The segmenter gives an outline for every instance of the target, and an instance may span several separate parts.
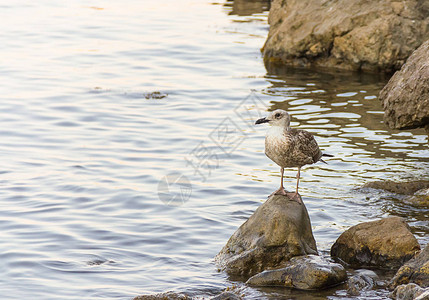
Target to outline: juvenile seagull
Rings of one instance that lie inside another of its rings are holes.
[[[290,116],[285,110],[277,109],[269,114],[266,118],[258,119],[255,124],[268,123],[272,126],[267,132],[265,139],[265,154],[274,162],[281,167],[281,187],[272,194],[279,195],[287,195],[287,192],[284,190],[283,183],[284,168],[298,167],[296,190],[294,197],[298,198],[297,202],[301,203],[298,196],[298,188],[300,176],[300,170],[302,166],[315,163],[319,161],[327,163],[321,159],[322,156],[333,157],[332,155],[322,153],[313,135],[305,130],[290,128]]]

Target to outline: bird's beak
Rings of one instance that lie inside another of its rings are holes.
[[[256,124],[266,123],[270,121],[269,120],[265,118],[260,118],[262,119],[258,119],[255,123]]]

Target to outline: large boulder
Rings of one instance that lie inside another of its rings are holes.
[[[415,283],[423,287],[429,287],[429,245],[427,245],[421,253],[414,258],[410,260],[401,267],[397,272],[393,278],[389,286],[392,289],[397,286],[403,284],[411,283]]]
[[[271,7],[269,17],[270,30],[265,44],[262,50],[267,63],[271,62],[299,66],[316,66],[333,67],[352,70],[372,70],[390,71],[399,69],[413,51],[429,38],[429,2],[424,0],[406,0],[402,1],[388,0],[373,1],[359,0],[273,0]]]
[[[420,250],[420,246],[417,240],[411,232],[409,227],[405,221],[399,217],[390,217],[381,220],[363,223],[353,226],[340,235],[334,244],[331,249],[331,255],[339,258],[354,267],[376,267],[384,269],[396,269],[411,258]]]
[[[384,111],[384,121],[390,127],[396,129],[407,129],[411,128],[424,127],[429,125],[429,40],[422,45],[411,55],[403,66],[400,71],[396,72],[385,87],[381,90],[379,98],[382,103]]]
[[[288,262],[286,267],[273,270],[268,270],[253,276],[245,283],[255,286],[279,286],[307,290],[312,290],[330,287],[342,283],[348,278],[344,267],[340,264],[331,262],[325,258],[312,255],[300,257],[294,257]]]
[[[318,254],[315,241],[312,232],[310,220],[305,205],[298,203],[291,192],[288,196],[276,195],[272,196],[256,210],[252,216],[234,233],[220,252],[215,259],[219,266],[231,275],[237,275],[249,277],[264,270],[281,267],[294,256],[299,256],[309,254]]]

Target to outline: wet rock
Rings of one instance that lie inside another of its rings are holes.
[[[257,286],[280,286],[306,290],[311,290],[330,287],[344,282],[347,278],[346,272],[343,266],[337,263],[333,263],[325,258],[313,255],[307,255],[309,256],[295,257],[288,262],[286,267],[279,269],[265,271],[255,275],[248,280],[246,284]]]
[[[369,290],[371,290],[375,285],[376,287],[376,281],[378,278],[377,274],[373,271],[367,270],[361,269],[363,270],[357,270],[357,274],[354,275],[348,279],[347,284],[348,286],[347,293],[352,296],[356,296],[360,295],[362,291]]]
[[[401,129],[407,129],[411,128],[424,127],[429,125],[429,39],[415,51],[408,59],[406,63],[402,66],[401,70],[395,73],[380,93],[379,99],[382,103],[384,111],[384,121],[390,128]]]
[[[306,207],[293,200],[292,193],[287,196],[276,195],[271,197],[257,209],[254,213],[231,237],[224,247],[216,257],[216,261],[221,268],[231,275],[238,275],[249,277],[264,270],[272,268],[279,268],[293,257],[309,254],[317,254],[317,250],[311,227],[310,221]]]
[[[429,245],[426,246],[417,256],[410,260],[401,267],[397,272],[393,278],[389,286],[392,289],[399,285],[404,284],[411,283],[415,283],[423,287],[429,287]]]
[[[271,7],[269,17],[270,28],[267,40],[263,48],[264,59],[267,63],[272,62],[298,66],[316,66],[333,67],[352,70],[374,70],[389,71],[399,69],[413,51],[429,38],[429,1],[413,0],[398,1],[388,0],[373,1],[357,0],[315,1],[305,0],[273,0]]]
[[[403,200],[406,202],[415,206],[422,207],[429,207],[429,188],[425,189],[423,189],[418,191],[412,196],[405,199]]]
[[[145,93],[143,94],[144,98],[149,99],[162,99],[168,96],[168,94],[164,93],[159,92],[161,91],[155,91],[153,92]]]
[[[405,262],[414,256],[415,253],[420,250],[419,244],[404,219],[397,217],[390,217],[381,220],[363,223],[353,226],[341,234],[334,244],[331,249],[331,255],[339,258],[353,267],[362,267],[366,266],[373,267],[394,269],[398,268]]]
[[[363,185],[362,188],[367,188],[382,189],[393,193],[407,195],[412,195],[418,191],[424,189],[429,188],[429,181],[423,180],[412,181],[404,182],[396,182],[388,180],[383,181],[379,181],[369,182]]]
[[[135,297],[133,300],[191,300],[192,298],[186,295],[178,293],[170,292],[164,292],[166,293],[162,293],[151,295],[143,295]]]
[[[242,297],[235,294],[233,292],[226,291],[210,299],[213,300],[241,300],[242,298]]]
[[[392,300],[393,299],[402,300],[429,300],[429,288],[424,289],[417,285],[413,283],[410,283],[406,285],[401,285],[397,287],[391,295]]]
[[[405,182],[396,182],[387,180],[385,181],[379,181],[369,182],[363,185],[362,188],[367,188],[382,189],[387,191],[393,193],[404,195],[409,195],[401,200],[401,201],[414,206],[421,207],[425,207],[429,206],[429,181],[422,180]]]

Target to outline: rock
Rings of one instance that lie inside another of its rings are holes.
[[[404,201],[415,206],[422,207],[429,207],[429,188],[425,189],[422,189],[418,191],[412,196],[405,199]]]
[[[265,271],[255,275],[249,279],[246,283],[250,285],[259,286],[280,286],[306,290],[312,290],[316,289],[327,288],[344,282],[347,278],[346,272],[344,268],[341,264],[331,262],[325,258],[313,255],[307,255],[309,256],[295,257],[288,262],[286,267],[279,269]]]
[[[429,181],[423,180],[412,181],[404,182],[396,182],[388,180],[383,181],[379,181],[369,182],[363,185],[362,188],[367,188],[382,189],[393,193],[407,195],[412,195],[418,191],[424,189],[429,188]]]
[[[429,39],[415,51],[408,59],[406,63],[402,66],[401,70],[395,73],[380,93],[379,98],[382,104],[384,111],[384,121],[390,128],[399,129],[408,129],[429,126]]]
[[[423,287],[429,287],[429,243],[416,257],[410,260],[401,267],[397,272],[390,283],[389,288],[392,289],[399,285],[404,284],[411,283],[415,283]]]
[[[388,180],[384,181],[379,181],[369,182],[363,185],[362,188],[367,188],[382,189],[392,193],[400,194],[405,195],[409,196],[402,199],[400,199],[404,202],[411,205],[419,207],[425,207],[429,206],[429,181],[423,180],[404,182],[395,182]]]
[[[399,300],[429,300],[429,288],[424,289],[417,285],[413,283],[410,283],[406,285],[401,285],[397,287],[391,295],[391,298]]]
[[[274,0],[271,6],[269,17],[270,30],[263,49],[265,63],[278,63],[297,66],[314,66],[333,67],[352,70],[379,70],[388,72],[399,69],[413,51],[429,38],[429,2],[422,0],[406,0],[402,1],[382,0],[376,2],[363,0],[340,0],[322,1],[300,0]]]
[[[372,289],[376,284],[376,281],[378,278],[377,274],[373,271],[367,270],[362,269],[357,271],[357,274],[354,275],[348,279],[347,284],[348,286],[347,293],[352,296],[358,296],[363,291]]]
[[[305,205],[300,204],[292,198],[293,192],[287,196],[275,195],[271,197],[257,209],[251,217],[234,233],[215,259],[219,266],[224,270],[231,275],[238,275],[248,277],[267,269],[274,268],[279,268],[293,257],[309,254],[318,254],[315,241],[312,232],[310,220]]]
[[[225,291],[220,294],[210,299],[213,300],[240,300],[243,298],[231,292]]]
[[[135,297],[133,300],[191,300],[192,298],[186,295],[178,293],[170,292],[164,292],[166,293],[162,293],[151,295],[143,295]]]
[[[390,217],[381,220],[363,223],[353,226],[340,235],[334,244],[331,249],[331,255],[339,258],[353,267],[363,267],[363,266],[394,269],[398,268],[405,262],[414,256],[415,253],[420,250],[419,244],[414,236],[411,232],[409,227],[403,219],[399,217]]]

